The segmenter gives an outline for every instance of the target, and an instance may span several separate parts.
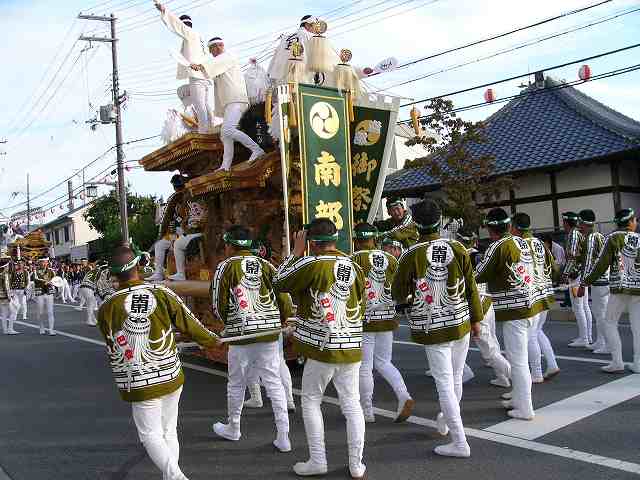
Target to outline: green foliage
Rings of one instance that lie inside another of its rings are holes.
[[[422,144],[427,152],[427,156],[407,161],[404,168],[424,168],[430,176],[436,180],[445,194],[443,201],[444,215],[453,218],[463,218],[465,223],[476,230],[482,224],[482,214],[478,207],[480,201],[488,202],[499,198],[503,192],[513,188],[513,179],[507,176],[495,177],[493,173],[495,166],[495,158],[490,155],[474,157],[468,153],[467,145],[487,143],[483,122],[467,122],[459,118],[453,110],[453,102],[440,98],[431,101],[427,108],[431,113],[421,120],[422,126],[437,137],[416,137],[408,141],[407,145]]]
[[[103,196],[95,200],[84,216],[89,224],[103,236],[96,244],[97,250],[103,252],[110,252],[122,242],[120,227],[120,215],[119,206],[115,192],[112,191],[109,195]],[[156,198],[152,196],[140,196],[127,193],[127,199],[129,222],[129,231],[134,243],[140,248],[145,250],[149,249],[157,238],[157,228],[155,221]]]

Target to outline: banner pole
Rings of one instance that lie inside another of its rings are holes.
[[[291,253],[289,214],[288,180],[286,155],[287,146],[285,129],[289,129],[288,118],[284,118],[283,108],[282,107],[283,103],[289,101],[289,89],[288,85],[280,85],[278,88],[278,108],[280,127],[280,140],[279,144],[281,161],[282,179],[284,210],[285,249],[286,257],[288,257]]]

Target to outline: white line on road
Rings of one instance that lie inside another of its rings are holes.
[[[2,467],[0,465],[0,480],[12,480]]]
[[[629,375],[629,376],[615,380],[536,410],[536,417],[534,422],[525,422],[518,420],[508,420],[487,428],[485,430],[500,434],[513,436],[529,440],[534,440],[569,425],[640,395],[640,375]]]
[[[565,458],[586,463],[593,464],[640,475],[640,464],[633,463],[580,451],[541,443],[488,430],[494,427],[488,429],[482,430],[471,428],[465,428],[466,434],[470,437],[489,441],[501,444]],[[190,363],[183,363],[183,367],[224,378],[227,378],[227,373],[223,371]],[[435,429],[437,423],[431,419],[415,416],[411,416],[406,422]],[[56,330],[59,335],[73,339],[103,346],[104,342]],[[393,419],[397,416],[395,412],[375,407],[374,411],[378,415]],[[325,396],[322,400],[327,403],[339,406],[339,399]],[[15,322],[21,325],[33,328],[39,328],[39,326],[24,322]],[[300,397],[301,391],[293,388],[293,392]],[[538,410],[549,409],[561,401]]]

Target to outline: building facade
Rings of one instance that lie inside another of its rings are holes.
[[[76,262],[83,258],[88,258],[88,243],[100,237],[100,234],[92,228],[84,217],[84,213],[89,209],[91,204],[72,210],[50,222],[44,224],[41,228],[47,240],[51,242],[52,248],[52,256],[59,260]]]

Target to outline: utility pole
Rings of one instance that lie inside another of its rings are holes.
[[[111,30],[111,37],[80,36],[79,40],[111,43],[112,51],[112,86],[115,117],[116,139],[117,166],[118,180],[118,192],[121,222],[122,241],[128,245],[129,240],[128,217],[126,195],[126,187],[124,175],[124,155],[122,147],[123,140],[122,135],[121,106],[122,100],[119,93],[119,85],[117,55],[116,20],[114,14],[107,16],[84,15],[80,14],[77,18],[86,20],[105,21],[110,22]]]
[[[70,210],[74,210],[74,206],[73,185],[73,180],[69,179],[67,183],[68,183],[68,206]]]
[[[29,233],[30,229],[30,223],[31,219],[30,210],[30,180],[29,173],[27,173],[27,184],[26,188],[27,202],[27,233]]]

